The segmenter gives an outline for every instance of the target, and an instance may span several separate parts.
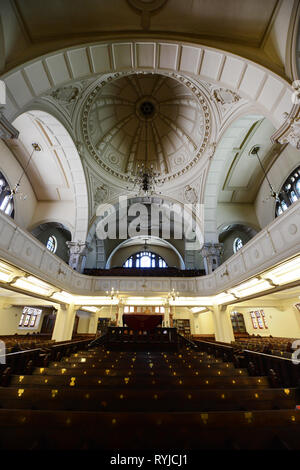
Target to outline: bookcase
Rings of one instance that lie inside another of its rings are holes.
[[[190,321],[189,319],[174,319],[173,321],[173,325],[176,329],[177,328],[178,333],[183,335],[184,336],[191,336]]]
[[[246,333],[246,328],[244,318],[242,314],[237,312],[232,312],[231,315],[231,320],[234,334],[235,333]]]

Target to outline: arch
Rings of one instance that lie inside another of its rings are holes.
[[[254,232],[258,233],[260,230],[259,226],[250,222],[246,224],[245,223],[244,221],[238,220],[233,220],[228,223],[224,223],[217,227],[218,236],[220,236],[227,228],[235,226],[242,226],[246,228],[248,228]]]
[[[69,211],[63,210],[58,210],[58,206],[51,212],[51,216],[45,218],[44,214],[44,210],[36,211],[32,227],[44,223],[47,218],[47,222],[60,222],[72,226],[72,234],[73,240],[85,240],[87,231],[88,221],[88,208],[87,187],[86,180],[81,160],[76,147],[69,133],[63,124],[55,117],[49,113],[36,109],[32,109],[21,114],[15,119],[14,124],[20,131],[19,142],[25,151],[29,152],[30,141],[36,138],[41,142],[42,152],[44,159],[48,158],[48,165],[53,159],[53,168],[57,169],[57,178],[60,177],[64,184],[60,192],[60,203],[74,201],[74,218],[70,216]],[[31,162],[37,171],[41,171],[42,159]],[[58,201],[52,196],[51,187],[48,191],[50,195],[49,202],[54,204]],[[26,135],[25,129],[30,129],[30,135]],[[39,204],[46,204],[41,197]],[[46,174],[44,184],[47,188]],[[66,213],[68,219],[64,218]]]
[[[78,81],[102,75],[131,72],[181,73],[188,77],[193,76],[197,79],[212,83],[218,86],[233,89],[243,97],[257,104],[270,120],[274,115],[274,123],[277,127],[283,123],[282,113],[292,108],[291,96],[292,90],[289,84],[281,77],[265,67],[238,55],[205,45],[182,41],[167,41],[163,39],[138,39],[132,40],[120,41],[98,42],[79,45],[49,53],[17,67],[2,76],[8,89],[8,105],[6,111],[7,118],[14,118],[31,101],[55,88],[67,85],[74,81]],[[57,73],[58,64],[61,68],[61,73]],[[78,63],[82,63],[82,67],[78,67]]]
[[[163,245],[171,249],[175,253],[179,260],[181,269],[185,269],[185,264],[183,259],[180,253],[173,244],[164,239],[152,236],[150,236],[146,238],[150,241],[149,245],[151,245],[151,240],[154,242],[158,242],[158,241]],[[111,261],[113,257],[117,252],[119,250],[130,243],[134,241],[138,242],[139,241],[144,241],[144,237],[142,237],[136,236],[138,237],[133,237],[122,242],[116,247],[112,251],[109,256],[107,260],[105,268],[109,269],[111,265]]]
[[[70,233],[73,240],[74,227],[67,224],[65,220],[61,218],[55,217],[53,218],[45,218],[35,222],[35,223],[30,226],[29,226],[27,230],[32,233],[33,232],[40,226],[41,226],[45,224],[50,224],[52,223],[62,227],[63,228]]]
[[[220,139],[210,163],[206,176],[204,199],[205,208],[204,213],[205,241],[214,243],[218,243],[217,214],[217,207],[220,202],[231,203],[233,198],[233,202],[253,204],[250,199],[256,197],[255,189],[259,182],[255,175],[260,176],[261,171],[258,160],[250,160],[249,153],[250,148],[254,145],[260,144],[264,146],[263,150],[268,159],[275,158],[272,154],[273,149],[279,149],[280,145],[272,143],[271,138],[274,128],[273,124],[270,120],[260,113],[247,113],[236,117],[225,131]],[[232,222],[232,217],[237,217],[237,214],[231,214],[228,221],[226,219],[225,226]],[[241,177],[241,167],[244,174],[244,181],[240,184]],[[246,224],[251,224],[251,220],[247,220]],[[222,193],[224,199],[219,200]],[[249,200],[247,200],[247,194],[249,194]],[[256,217],[254,212],[252,219]],[[236,168],[240,170],[235,173]],[[245,220],[241,223],[245,224]]]
[[[203,219],[202,212],[203,206],[199,204],[184,204],[172,198],[161,196],[145,197],[130,196],[126,199],[127,209],[136,203],[144,203],[151,204],[151,213],[155,205],[160,208],[172,211],[172,207],[178,210],[179,216],[171,220],[166,213],[166,223],[170,223],[171,229],[180,234],[180,240],[184,240],[184,247],[182,251],[189,251],[190,255],[194,251],[199,251],[203,244]],[[118,216],[118,209],[119,203],[115,198],[106,203],[101,206],[102,214],[107,209],[110,215],[104,218],[107,223],[110,219],[113,223]],[[99,211],[98,216],[94,217],[88,233],[87,241],[91,243],[97,231],[96,227],[101,219]],[[159,225],[155,226],[153,221],[151,224],[151,229],[155,228],[159,229]],[[180,265],[184,269],[185,263],[181,258]],[[149,229],[148,221],[145,221],[145,228]],[[126,230],[128,226],[128,219],[125,219]],[[135,235],[131,234],[129,238],[133,239]],[[151,236],[148,233],[147,237]],[[174,240],[178,239],[175,236]],[[182,225],[184,220],[184,225]]]

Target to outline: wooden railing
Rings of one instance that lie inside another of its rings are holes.
[[[178,339],[177,330],[174,328],[155,328],[151,330],[143,329],[133,329],[126,327],[109,327],[103,341],[108,347],[119,348],[123,347],[126,349],[134,349],[138,350],[143,349],[143,347],[160,350],[163,348],[170,350],[178,350]]]
[[[295,363],[291,359],[244,349],[237,349],[232,346],[223,344],[201,341],[194,341],[198,349],[206,352],[220,358],[225,362],[232,362],[238,368],[246,368],[250,376],[267,376],[269,380],[270,385],[275,388],[280,387],[299,387],[300,383],[300,365]]]

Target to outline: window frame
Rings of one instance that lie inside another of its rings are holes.
[[[5,213],[7,215],[12,218],[14,218],[15,207],[14,206],[14,199],[11,195],[11,189],[9,184],[6,178],[2,172],[0,170],[0,181],[4,183],[0,185],[0,211]]]
[[[149,269],[154,269],[158,268],[160,269],[169,267],[166,262],[160,255],[150,251],[142,250],[144,251],[137,252],[132,255],[124,262],[123,267],[126,268]],[[143,266],[143,261],[141,261],[147,257],[149,260],[149,266]]]
[[[280,190],[279,195],[279,201],[276,202],[275,209],[275,217],[279,216],[289,208],[292,204],[300,199],[300,165],[294,169],[286,179]]]
[[[49,235],[46,245],[46,248],[53,254],[55,254],[57,250],[58,244],[56,237],[53,235]],[[53,245],[53,250],[52,248]]]

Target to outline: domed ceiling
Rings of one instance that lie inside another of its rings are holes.
[[[153,167],[163,181],[171,179],[184,173],[196,163],[203,153],[208,142],[210,130],[210,116],[206,102],[204,98],[194,86],[186,86],[185,82],[167,76],[156,74],[131,74],[99,85],[91,92],[86,101],[82,116],[82,126],[84,138],[90,153],[99,165],[110,173],[124,180],[129,180],[136,173],[139,166],[143,165],[149,168]]]

